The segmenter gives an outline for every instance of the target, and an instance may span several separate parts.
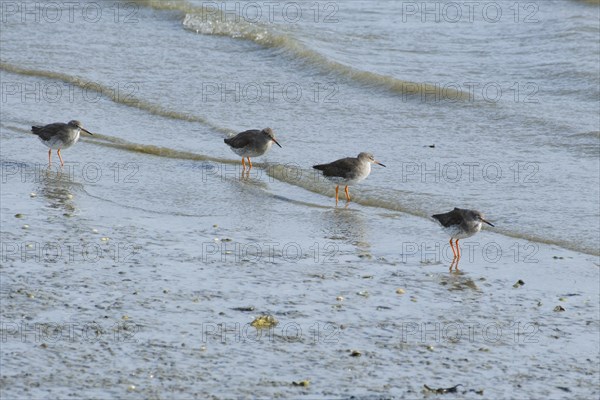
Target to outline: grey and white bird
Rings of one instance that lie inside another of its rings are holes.
[[[92,133],[83,128],[81,122],[73,120],[67,123],[54,123],[43,126],[32,126],[31,130],[48,148],[49,146],[48,157],[49,165],[51,165],[51,155],[52,149],[56,149],[62,166],[64,166],[64,162],[61,156],[61,150],[69,148],[79,140],[81,131],[92,135]]]
[[[348,186],[354,185],[365,179],[371,173],[371,164],[377,164],[385,167],[385,165],[375,160],[374,156],[370,153],[362,152],[355,158],[353,157],[343,158],[327,164],[313,165],[314,169],[322,171],[323,176],[330,181],[336,184],[336,205],[338,202],[338,197],[339,185],[345,185],[345,192],[347,201],[351,200],[348,190]]]
[[[271,128],[266,128],[262,130],[248,130],[240,133],[230,138],[224,139],[225,143],[230,146],[231,150],[238,155],[242,157],[242,166],[245,171],[246,167],[244,158],[247,158],[249,166],[248,171],[252,168],[250,157],[257,157],[266,153],[271,147],[273,143],[277,144],[280,148],[282,147],[277,141]]]
[[[454,259],[460,259],[460,249],[458,243],[460,239],[464,239],[473,236],[481,230],[483,223],[487,224],[494,227],[492,223],[486,220],[481,212],[474,210],[455,208],[451,211],[443,214],[438,214],[431,216],[441,224],[444,230],[450,237],[450,245],[454,255]],[[456,240],[454,248],[453,240]]]

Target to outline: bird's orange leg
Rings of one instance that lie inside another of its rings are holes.
[[[350,201],[351,200],[350,197],[348,190],[348,186],[346,184],[345,188],[345,192],[347,201]]]
[[[247,157],[249,165],[249,169],[253,168],[252,167],[252,164],[250,158],[251,157]]]
[[[53,149],[49,149],[48,154],[48,166],[51,167],[51,150]]]
[[[60,149],[58,149],[57,152],[59,158],[61,163],[61,167],[65,165],[64,164],[63,160],[61,156]]]
[[[456,247],[458,259],[462,258],[461,257],[461,255],[459,245],[459,239],[456,239]]]
[[[453,240],[451,237],[449,242],[453,253],[453,260],[457,257],[453,244]]]
[[[456,257],[452,262],[449,269],[451,272],[454,267],[454,270],[457,271],[459,270],[458,265],[459,261]]]
[[[243,156],[242,158],[242,167],[243,167],[242,171],[245,171],[246,169],[245,160]]]
[[[339,185],[337,185],[335,190],[336,194],[336,206],[338,202],[338,197]]]

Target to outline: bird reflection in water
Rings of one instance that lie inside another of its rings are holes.
[[[44,174],[41,180],[41,186],[39,187],[39,191],[42,196],[48,200],[48,206],[53,209],[62,210],[64,216],[72,216],[77,209],[74,200],[73,202],[74,197],[73,193],[81,189],[82,185],[74,181],[68,171],[55,171],[48,169]]]
[[[344,208],[336,208],[324,213],[325,231],[326,229],[328,239],[337,240],[341,240],[354,246],[361,257],[368,255],[370,256],[371,243],[368,240],[368,230],[366,226],[364,217],[361,212],[355,210]]]

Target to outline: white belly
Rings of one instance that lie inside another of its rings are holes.
[[[262,155],[268,151],[271,147],[273,142],[269,141],[269,142],[266,146],[262,151],[256,148],[249,146],[247,146],[243,148],[236,148],[230,147],[233,152],[242,157],[257,157]]]
[[[464,239],[468,238],[472,236],[481,230],[482,226],[482,222],[478,222],[480,223],[475,224],[474,229],[467,231],[462,230],[458,225],[449,227],[444,229],[449,236],[454,239]]]
[[[58,136],[54,136],[47,140],[43,140],[40,136],[39,140],[51,149],[67,149],[73,145],[79,140],[80,136],[80,130],[78,130],[74,136],[70,136],[65,140],[61,140]]]
[[[352,186],[357,184],[364,180],[368,175],[359,177],[352,179],[347,179],[339,177],[327,177],[325,178],[337,185],[343,185]]]
[[[350,186],[355,185],[359,183],[368,177],[371,171],[370,163],[366,163],[353,177],[349,179],[340,177],[333,176],[325,177],[330,181],[337,185],[341,185],[341,184]]]

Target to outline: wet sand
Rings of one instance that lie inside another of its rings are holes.
[[[179,179],[172,172],[191,165],[177,160],[163,160],[160,169],[151,169],[157,158],[140,155],[130,160],[141,166],[137,178],[146,184],[116,182],[107,176],[94,182],[54,174],[35,180],[37,165],[3,160],[2,209],[2,397],[13,398],[117,397],[122,398],[315,398],[378,397],[418,398],[427,395],[423,385],[434,388],[457,387],[459,398],[590,398],[598,396],[598,258],[551,246],[509,238],[486,230],[462,243],[463,256],[459,272],[448,272],[452,254],[442,231],[432,220],[355,204],[334,208],[334,200],[314,193],[314,202],[297,202],[279,193],[279,183],[264,178],[209,180],[186,191],[161,191],[161,181]],[[272,315],[279,323],[270,329],[258,330],[249,324],[259,315]],[[190,203],[186,213],[173,213],[168,204]],[[163,207],[145,199],[161,195]],[[84,155],[92,146],[81,142],[79,151]],[[263,204],[254,203],[257,193],[269,200]],[[215,197],[230,206],[224,211]],[[111,165],[98,164],[106,174]],[[309,386],[293,385],[308,380]]]

